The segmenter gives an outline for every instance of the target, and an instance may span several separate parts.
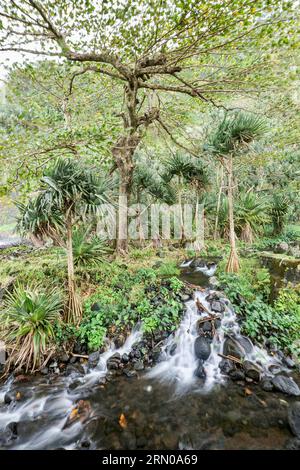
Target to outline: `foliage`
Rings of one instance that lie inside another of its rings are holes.
[[[54,324],[59,319],[59,315],[63,305],[60,293],[55,289],[46,291],[39,285],[33,285],[23,286],[17,283],[13,292],[6,295],[0,325],[2,338],[11,350],[10,363],[13,362],[16,367],[21,368],[25,365],[26,371],[31,367],[32,371],[42,366],[43,359],[54,336]]]
[[[289,199],[285,194],[275,193],[272,200],[270,211],[270,215],[272,220],[274,233],[276,235],[280,235],[283,231],[289,209]]]
[[[107,242],[100,238],[95,235],[89,236],[91,231],[90,227],[86,228],[82,227],[78,227],[73,234],[73,250],[74,262],[75,266],[83,266],[90,265],[88,266],[98,265],[104,261],[105,257],[108,253],[109,249],[107,246]]]
[[[166,262],[161,265],[158,270],[158,272],[159,276],[164,277],[169,277],[179,275],[180,271],[176,262],[174,261],[169,261],[171,262]]]

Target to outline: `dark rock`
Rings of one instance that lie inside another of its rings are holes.
[[[113,361],[108,361],[107,364],[107,369],[110,370],[117,370],[119,367],[119,362]]]
[[[204,381],[205,381],[206,377],[206,373],[204,368],[203,363],[202,361],[199,361],[197,367],[194,372],[194,375],[198,378]]]
[[[79,386],[83,384],[82,383],[80,380],[75,380],[69,385],[68,389],[71,391],[75,389]]]
[[[75,374],[84,375],[85,372],[83,367],[82,365],[78,363],[79,364],[68,364],[66,368],[65,375],[67,376]]]
[[[280,373],[283,370],[277,365],[273,365],[269,366],[268,370],[273,374],[275,375]]]
[[[120,362],[121,360],[121,356],[119,352],[115,352],[112,356],[110,356],[108,360],[110,361],[113,360],[117,362]]]
[[[101,305],[97,302],[95,303],[91,306],[91,311],[100,311],[101,309]]]
[[[231,372],[229,371],[235,370],[235,366],[233,362],[228,359],[222,359],[219,364],[219,367],[222,373],[227,375]]]
[[[202,328],[204,332],[211,332],[212,330],[212,323],[208,321],[204,322],[204,323]]]
[[[253,350],[253,345],[249,338],[246,337],[241,335],[236,338],[237,341],[242,347],[247,354],[251,354],[251,353]]]
[[[18,423],[16,422],[11,422],[6,426],[5,430],[5,434],[6,440],[13,440],[17,438],[18,436]]]
[[[300,402],[296,402],[292,404],[291,405],[288,411],[288,420],[291,430],[296,437],[300,439]]]
[[[45,367],[41,369],[40,372],[42,375],[48,375],[49,371],[48,367]]]
[[[4,396],[4,403],[9,405],[11,403],[14,401],[15,401],[15,397],[13,393],[11,392],[7,392]]]
[[[172,343],[172,344],[169,350],[169,354],[172,356],[176,353],[177,345],[176,343]]]
[[[225,311],[225,307],[224,304],[219,301],[213,301],[211,304],[211,310],[218,313],[223,313]]]
[[[294,438],[290,439],[289,439],[285,445],[285,449],[288,450],[300,450],[300,439]]]
[[[190,267],[194,268],[199,267],[206,267],[206,261],[200,258],[195,258],[190,265]]]
[[[137,361],[134,365],[134,370],[139,371],[143,370],[144,369],[144,365],[142,361]]]
[[[194,345],[195,355],[196,355],[198,359],[205,360],[203,361],[207,360],[210,355],[211,351],[211,347],[210,344],[206,338],[200,336],[196,338]]]
[[[220,328],[221,324],[221,320],[220,319],[216,319],[218,320],[215,320],[215,327],[216,329]]]
[[[100,355],[99,351],[98,351],[91,353],[88,358],[88,363],[90,367],[95,368],[97,365],[99,361]]]
[[[245,375],[243,371],[239,369],[235,369],[237,370],[231,370],[228,375],[232,379],[230,380],[236,381],[240,381],[245,379]]]
[[[231,338],[226,338],[223,348],[223,354],[227,356],[229,355],[239,359],[242,359],[245,355],[245,351],[243,348],[235,339]]]
[[[124,363],[128,363],[130,359],[128,355],[129,354],[124,353],[122,356],[121,361]]]
[[[67,363],[69,361],[69,357],[68,354],[64,353],[62,353],[59,357],[59,361],[63,363]]]
[[[117,348],[121,348],[124,344],[126,340],[126,337],[122,334],[121,334],[117,336],[114,341]]]
[[[78,357],[72,356],[74,357],[71,357],[69,362],[71,363],[69,364],[75,364],[77,361],[78,363],[77,358]]]
[[[123,372],[128,378],[132,378],[137,376],[137,372],[135,370],[125,369],[124,368]]]
[[[289,356],[284,356],[282,360],[283,364],[287,367],[292,369],[292,367],[293,369],[296,365],[292,358],[288,357]]]
[[[245,373],[246,377],[247,377],[254,380],[255,382],[259,382],[261,375],[261,371],[259,367],[255,364],[252,362],[247,360],[243,362],[243,366]]]
[[[265,378],[261,381],[260,385],[262,389],[263,390],[267,392],[271,392],[273,389],[274,388],[272,383],[271,379]]]
[[[291,396],[300,396],[300,390],[298,386],[291,377],[287,377],[282,375],[278,375],[272,378],[272,383],[275,389],[276,390]]]

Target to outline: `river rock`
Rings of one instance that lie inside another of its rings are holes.
[[[293,439],[289,439],[285,445],[285,449],[288,450],[300,450],[300,439],[296,438],[291,438]]]
[[[190,265],[192,268],[201,267],[206,267],[206,261],[200,258],[195,258]]]
[[[300,396],[300,390],[298,386],[291,377],[289,377],[281,375],[276,376],[272,378],[272,383],[275,389],[276,390],[291,396]]]
[[[91,353],[88,358],[88,363],[91,368],[95,368],[97,365],[99,361],[100,355],[99,351],[98,351]]]
[[[240,336],[237,337],[236,340],[242,347],[247,354],[251,354],[253,350],[253,345],[250,339],[245,336],[240,335]]]
[[[296,365],[292,358],[291,358],[288,356],[284,356],[282,360],[283,364],[287,367],[291,369],[293,369]]]
[[[68,376],[74,374],[84,375],[85,372],[83,367],[81,364],[77,363],[78,364],[68,364],[66,368],[65,375]]]
[[[256,382],[259,382],[261,375],[261,371],[259,367],[257,365],[250,361],[245,361],[243,362],[243,366],[245,373],[245,375]]]
[[[204,332],[211,332],[212,330],[212,323],[208,321],[204,323],[202,328]]]
[[[226,338],[223,347],[223,354],[227,356],[232,356],[239,359],[243,358],[245,355],[245,351],[243,347],[238,343],[238,341],[232,338]]]
[[[14,401],[15,401],[15,397],[13,393],[11,392],[7,392],[6,394],[5,392],[4,399],[4,403],[8,405]]]
[[[209,284],[212,288],[216,288],[219,287],[220,283],[216,276],[213,276],[209,278]]]
[[[273,391],[274,387],[273,388],[272,380],[268,378],[264,378],[261,382],[260,385],[263,391],[269,392]]]
[[[128,363],[130,359],[128,354],[126,353],[124,353],[121,358],[121,361],[126,364],[127,363]]]
[[[144,365],[142,361],[137,361],[134,365],[134,370],[139,371],[143,370],[144,369]]]
[[[223,313],[225,311],[225,307],[224,304],[219,301],[213,301],[211,304],[211,310],[218,313]]]
[[[243,370],[239,369],[234,369],[236,370],[231,370],[228,375],[232,379],[230,380],[237,381],[243,381],[245,378],[245,374]]]
[[[200,360],[198,363],[197,367],[194,372],[194,375],[198,378],[202,380],[204,382],[206,378],[206,373],[203,364],[204,363]]]
[[[41,369],[40,372],[42,375],[48,375],[49,371],[48,367],[45,367]]]
[[[132,378],[137,376],[137,372],[136,370],[124,369],[123,372],[128,378]]]
[[[169,350],[169,354],[172,356],[176,353],[177,345],[176,343],[172,343],[172,345],[171,345]]]
[[[298,438],[300,438],[300,402],[294,402],[290,407],[288,411],[288,421],[291,429],[294,435]]]
[[[219,367],[222,373],[226,375],[228,375],[230,372],[231,371],[235,369],[235,366],[233,362],[228,359],[222,359],[219,364]]]
[[[200,336],[196,338],[194,345],[195,355],[196,355],[198,359],[205,360],[203,361],[207,360],[210,355],[211,351],[211,347],[210,344],[206,338]]]

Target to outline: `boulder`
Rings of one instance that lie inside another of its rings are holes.
[[[169,354],[172,356],[176,353],[177,345],[176,343],[172,343],[169,349]]]
[[[83,367],[81,364],[77,363],[78,364],[68,364],[66,368],[65,373],[66,376],[75,375],[84,375],[85,372]]]
[[[198,336],[200,337],[197,337],[194,344],[194,349],[196,357],[204,361],[207,360],[210,355],[211,351],[211,346],[208,340],[204,337]]]
[[[211,332],[212,330],[212,323],[210,321],[206,321],[203,325],[202,329],[203,329],[204,332]]]
[[[241,381],[245,379],[245,374],[243,370],[239,369],[234,369],[236,370],[231,370],[229,373],[229,377],[234,381]]]
[[[211,310],[217,313],[223,313],[225,311],[225,307],[223,303],[215,300],[211,304]]]
[[[276,246],[274,250],[277,253],[285,253],[289,251],[289,245],[288,243],[283,241],[284,242],[281,242],[277,245]]]
[[[235,366],[233,362],[228,359],[222,359],[219,364],[219,367],[222,373],[226,375],[227,375],[233,370],[235,370]]]
[[[98,351],[91,353],[88,358],[88,363],[91,368],[95,368],[97,365],[99,361],[100,355],[99,351]]]
[[[298,438],[300,438],[300,402],[294,402],[290,407],[288,411],[288,419],[289,425],[293,434]]]
[[[240,335],[240,336],[237,337],[236,340],[242,347],[247,354],[251,354],[253,350],[253,345],[250,339],[245,336]]]
[[[272,378],[272,383],[275,389],[276,390],[291,396],[300,396],[300,390],[298,386],[292,378],[290,377],[285,376],[281,375],[276,376]]]
[[[243,347],[239,344],[239,342],[232,338],[227,337],[229,338],[226,338],[223,347],[223,354],[227,356],[232,356],[236,358],[241,359],[245,356],[245,351]]]
[[[194,372],[194,375],[198,378],[205,382],[206,377],[206,373],[203,364],[204,363],[200,360],[198,363],[197,367]]]
[[[259,367],[257,365],[250,361],[245,361],[243,362],[243,366],[245,373],[246,377],[248,377],[252,379],[256,382],[259,382],[260,380],[261,375],[261,371]]]

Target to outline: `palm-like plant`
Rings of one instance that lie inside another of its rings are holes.
[[[228,198],[229,233],[231,249],[229,259],[226,268],[227,272],[237,272],[239,269],[239,263],[236,246],[234,218],[233,195],[233,157],[237,157],[241,155],[241,151],[247,149],[251,143],[264,132],[266,128],[264,120],[252,114],[248,114],[243,112],[226,114],[216,129],[209,138],[207,148],[213,156],[219,159],[225,168],[227,173],[228,186],[227,190]]]
[[[271,201],[270,208],[270,215],[273,225],[273,230],[274,234],[278,235],[282,233],[288,212],[290,207],[289,198],[285,195],[281,193],[275,193]]]
[[[268,212],[269,208],[268,199],[261,197],[256,193],[252,192],[241,192],[239,196],[236,209],[236,225],[240,232],[241,238],[244,242],[252,244],[253,243],[254,235],[258,233],[264,224],[266,224],[269,220]]]
[[[209,186],[210,182],[209,176],[207,171],[200,160],[200,159],[178,152],[165,161],[165,165],[164,180],[169,183],[175,176],[178,181],[178,201],[181,207],[182,201],[182,192],[185,184],[187,184],[195,190],[196,194],[196,201],[195,220],[198,220],[199,202],[199,196],[202,190]],[[181,211],[181,226],[182,240],[185,237],[184,230],[182,210]],[[200,249],[201,242],[196,240],[195,245],[195,249]]]
[[[53,166],[46,171],[41,181],[41,186],[40,191],[34,202],[29,202],[27,207],[33,204],[38,210],[32,212],[33,220],[35,215],[40,218],[35,222],[30,223],[39,227],[46,227],[46,235],[55,232],[61,243],[66,249],[67,255],[68,277],[68,300],[65,317],[67,322],[78,323],[82,315],[82,310],[81,303],[76,293],[74,266],[73,245],[73,231],[74,227],[84,216],[96,213],[97,208],[102,204],[108,202],[108,191],[113,187],[110,179],[99,178],[94,172],[78,163],[77,161],[69,159],[58,159]],[[28,230],[27,219],[23,217],[18,224],[19,230]]]
[[[43,359],[47,351],[47,349],[54,335],[53,327],[55,322],[59,320],[61,311],[63,306],[62,297],[58,291],[54,289],[47,292],[39,286],[30,286],[24,287],[18,284],[12,293],[7,293],[4,304],[4,309],[0,318],[1,335],[7,346],[11,351],[8,369],[12,362],[18,368],[25,366],[27,372],[31,366],[33,370],[43,366]]]
[[[90,237],[91,229],[89,228],[80,227],[73,231],[73,250],[74,262],[75,266],[97,265],[103,262],[104,258],[110,251],[106,244],[104,240],[95,235]]]

